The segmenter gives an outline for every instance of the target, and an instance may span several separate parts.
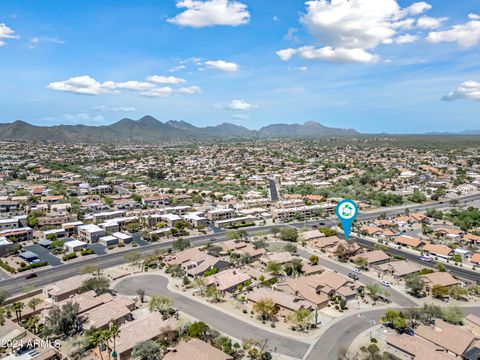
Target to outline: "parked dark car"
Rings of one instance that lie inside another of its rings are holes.
[[[348,277],[353,278],[351,279],[358,280],[359,278],[360,277],[356,274],[352,272],[348,274]]]
[[[27,274],[25,277],[25,279],[29,279],[36,278],[38,275],[35,273],[29,273],[31,274]]]

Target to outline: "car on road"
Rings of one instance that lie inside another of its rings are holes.
[[[390,287],[390,283],[389,282],[385,280],[381,280],[380,282],[383,286],[388,287]]]
[[[348,277],[353,278],[351,279],[358,280],[359,278],[359,276],[355,273],[352,272],[348,274]]]
[[[209,242],[214,242],[217,240],[215,238],[211,238],[210,237]]]
[[[31,274],[27,274],[25,277],[25,279],[28,279],[26,280],[30,279],[38,277],[39,276],[35,273],[29,273]]]
[[[361,269],[357,267],[353,269],[353,272],[357,274],[360,274],[361,273]]]
[[[427,256],[421,256],[420,255],[419,260],[426,262],[431,262],[432,260],[433,259]]]

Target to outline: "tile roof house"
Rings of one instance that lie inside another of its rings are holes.
[[[128,360],[133,349],[136,344],[144,341],[161,339],[159,338],[170,333],[176,328],[176,320],[172,318],[165,320],[162,319],[162,315],[158,312],[148,314],[144,317],[126,323],[120,326],[120,333],[116,340],[116,351],[118,355],[117,360]],[[110,340],[109,347],[113,350],[113,340]]]
[[[173,351],[171,351],[164,355],[163,360],[193,360],[191,359],[200,360],[232,360],[233,358],[220,350],[205,342],[198,339],[194,338],[187,341],[188,342],[183,341],[178,344]]]
[[[330,237],[326,237],[320,238],[312,242],[311,246],[312,246],[321,250],[324,250],[328,248],[331,248],[335,246],[340,242],[340,238],[336,236],[328,236]]]
[[[474,253],[471,258],[470,261],[472,264],[476,265],[480,265],[480,253]]]
[[[312,309],[312,303],[300,297],[287,292],[280,291],[276,291],[266,287],[262,288],[257,288],[250,292],[246,296],[248,301],[253,304],[261,300],[267,299],[271,299],[275,304],[280,315],[285,316],[294,311],[296,311],[301,308]]]
[[[86,330],[94,327],[98,329],[103,329],[107,327],[111,321],[121,324],[128,320],[132,320],[131,310],[135,309],[135,301],[127,298],[116,298],[114,300],[94,308],[83,314],[83,316],[86,320],[83,326]]]
[[[387,347],[387,351],[397,357],[403,359],[428,360],[452,360],[456,357],[443,351],[436,346],[427,341],[415,336],[408,336],[406,333],[401,335],[387,335],[386,339]]]
[[[432,286],[438,285],[444,287],[449,287],[460,284],[460,282],[451,276],[449,273],[445,272],[435,272],[433,273],[432,273],[420,276],[424,282],[426,287],[427,291],[429,291],[434,287]]]
[[[397,244],[414,248],[419,248],[425,245],[425,242],[421,240],[420,239],[405,235],[403,235],[396,238],[395,238],[394,242]]]
[[[284,264],[292,261],[295,257],[290,254],[292,253],[286,252],[280,252],[276,253],[270,253],[266,254],[260,258],[260,262],[261,262],[266,265],[269,261],[275,262],[280,264]]]
[[[245,272],[244,272],[239,269],[230,269],[211,275],[205,278],[205,286],[215,285],[218,290],[225,292],[230,292],[234,290],[239,285],[241,285],[250,280],[250,276]]]
[[[472,333],[459,327],[437,319],[434,326],[419,325],[416,330],[416,335],[446,350],[447,352],[460,357],[471,345],[475,337]]]
[[[394,261],[374,266],[376,270],[384,274],[389,274],[397,278],[402,278],[407,276],[413,274],[417,273],[423,269],[424,267],[415,263],[410,262],[406,261]]]
[[[278,284],[277,288],[303,298],[304,299],[312,303],[316,308],[322,308],[327,305],[329,297],[334,295],[338,295],[348,300],[354,298],[358,291],[363,285],[354,283],[351,279],[343,275],[328,270],[320,274],[313,275],[292,279],[288,279],[283,283]]]
[[[450,258],[454,251],[454,250],[445,245],[428,243],[423,247],[423,251],[430,254],[440,257],[445,258]]]
[[[57,302],[67,299],[72,295],[80,292],[84,281],[92,277],[92,275],[77,275],[57,282],[52,284],[46,285],[43,289],[43,293],[46,298],[51,300]]]
[[[475,334],[476,338],[480,339],[480,317],[471,313],[464,318],[464,323],[465,327]]]
[[[303,239],[306,241],[311,241],[326,237],[325,236],[325,234],[316,229],[314,230],[306,231],[302,233]]]
[[[368,263],[368,267],[372,267],[376,265],[388,262],[391,260],[390,256],[385,253],[384,251],[380,250],[372,250],[374,251],[369,251],[353,257],[349,259],[354,263],[357,259],[362,258],[366,259]]]

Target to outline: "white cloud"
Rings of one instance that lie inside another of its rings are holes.
[[[276,51],[277,56],[279,56],[281,60],[286,61],[287,61],[294,55],[299,51],[296,49],[290,48],[286,48],[288,49],[284,49]]]
[[[425,12],[426,11],[430,10],[432,7],[431,5],[425,2],[416,2],[406,8],[406,11],[411,15],[418,15]]]
[[[173,85],[177,84],[181,84],[187,82],[184,79],[172,76],[167,76],[154,75],[147,77],[147,81],[152,83],[159,84],[173,84]]]
[[[464,48],[471,47],[478,44],[480,41],[480,20],[472,20],[467,23],[453,26],[449,29],[444,31],[430,32],[427,37],[427,40],[432,43],[451,42],[456,42],[459,46]]]
[[[135,90],[142,91],[156,87],[155,85],[147,82],[132,81],[120,82],[108,81],[101,83],[86,74],[82,76],[74,77],[64,81],[54,82],[48,84],[47,88],[52,90],[68,92],[85,95],[95,95],[111,93],[119,93],[119,90]]]
[[[29,49],[33,49],[37,48],[40,44],[41,43],[49,43],[58,44],[62,44],[66,43],[62,40],[56,38],[40,37],[31,37],[29,42],[28,47]]]
[[[190,86],[188,87],[183,87],[176,90],[176,93],[181,94],[190,94],[201,93],[201,88],[197,86]]]
[[[174,89],[170,87],[166,86],[168,87],[154,88],[149,90],[145,92],[142,92],[141,95],[147,97],[166,97],[174,93]]]
[[[448,20],[448,18],[446,17],[437,18],[426,16],[421,16],[417,21],[417,27],[421,29],[436,29],[442,26],[444,21]]]
[[[243,121],[241,120],[246,120],[250,119],[250,116],[246,114],[232,114],[230,117],[234,120]]]
[[[57,116],[50,116],[39,119],[39,120],[48,121],[55,121],[62,120],[68,122],[75,122],[80,121],[84,122],[87,121],[100,122],[105,120],[104,116],[102,115],[91,115],[85,112],[77,112],[79,113],[69,114],[64,114]]]
[[[250,16],[246,5],[237,1],[223,0],[179,0],[176,5],[179,8],[185,8],[186,10],[172,18],[166,20],[169,22],[182,26],[188,26],[198,28],[217,25],[236,26],[248,23],[250,18]]]
[[[20,37],[17,35],[15,35],[15,31],[9,27],[5,24],[4,23],[0,23],[0,46],[2,46],[6,44],[6,42],[2,40],[5,39],[17,39]]]
[[[308,67],[306,66],[303,66],[299,67],[295,67],[289,68],[289,70],[294,71],[300,71],[304,72],[308,70]]]
[[[402,41],[411,41],[415,35],[407,35],[404,31],[414,29],[415,18],[411,16],[416,16],[430,9],[431,5],[425,2],[416,2],[403,9],[396,0],[311,0],[306,2],[306,13],[301,17],[301,21],[321,46],[304,46],[298,49],[288,48],[275,52],[282,60],[286,61],[296,54],[308,59],[316,59],[340,62],[351,62],[370,63],[378,61],[378,55],[374,54],[374,49],[381,44],[387,44],[402,43]],[[399,42],[394,41],[399,38]]]
[[[214,61],[205,61],[204,64],[210,68],[213,69],[225,72],[235,72],[239,70],[239,65],[235,63],[231,62],[227,62],[223,60],[216,60]]]
[[[308,60],[325,60],[333,62],[342,63],[348,62],[371,63],[378,61],[378,56],[374,54],[368,52],[360,48],[354,48],[350,49],[342,48],[333,48],[329,46],[324,47],[320,48],[316,48],[312,46],[305,46],[298,49],[300,56]]]
[[[402,35],[398,36],[395,40],[395,43],[400,44],[406,44],[416,42],[414,41],[418,40],[418,36],[417,35],[405,34],[406,35]]]
[[[114,107],[109,107],[104,105],[101,105],[94,107],[94,110],[99,111],[103,111],[122,112],[133,112],[137,109],[134,107],[128,107],[124,106]]]
[[[480,83],[472,80],[468,80],[460,84],[456,89],[452,91],[447,95],[442,98],[442,100],[447,101],[452,101],[461,99],[468,100],[473,100],[480,101]]]
[[[480,20],[480,15],[473,13],[469,13],[468,16],[469,19],[474,20]]]
[[[173,87],[165,86],[167,87],[155,88],[151,89],[145,92],[141,93],[142,96],[147,97],[165,97],[176,94],[190,94],[201,93],[201,91],[200,87],[196,86],[184,87],[176,89],[172,88]]]
[[[287,33],[284,37],[285,41],[286,40],[297,42],[299,41],[298,37],[295,35],[298,31],[298,29],[293,27],[290,27],[287,32]]]
[[[232,100],[226,107],[227,109],[234,110],[247,111],[257,107],[258,106],[245,102],[244,100],[240,100],[236,99],[238,100]]]
[[[186,66],[184,65],[179,65],[174,67],[173,67],[168,70],[170,72],[174,72],[182,70],[186,68]]]

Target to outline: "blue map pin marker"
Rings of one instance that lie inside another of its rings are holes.
[[[346,199],[339,202],[336,208],[336,215],[340,220],[344,231],[345,237],[348,240],[352,224],[358,214],[358,207],[354,201]]]

